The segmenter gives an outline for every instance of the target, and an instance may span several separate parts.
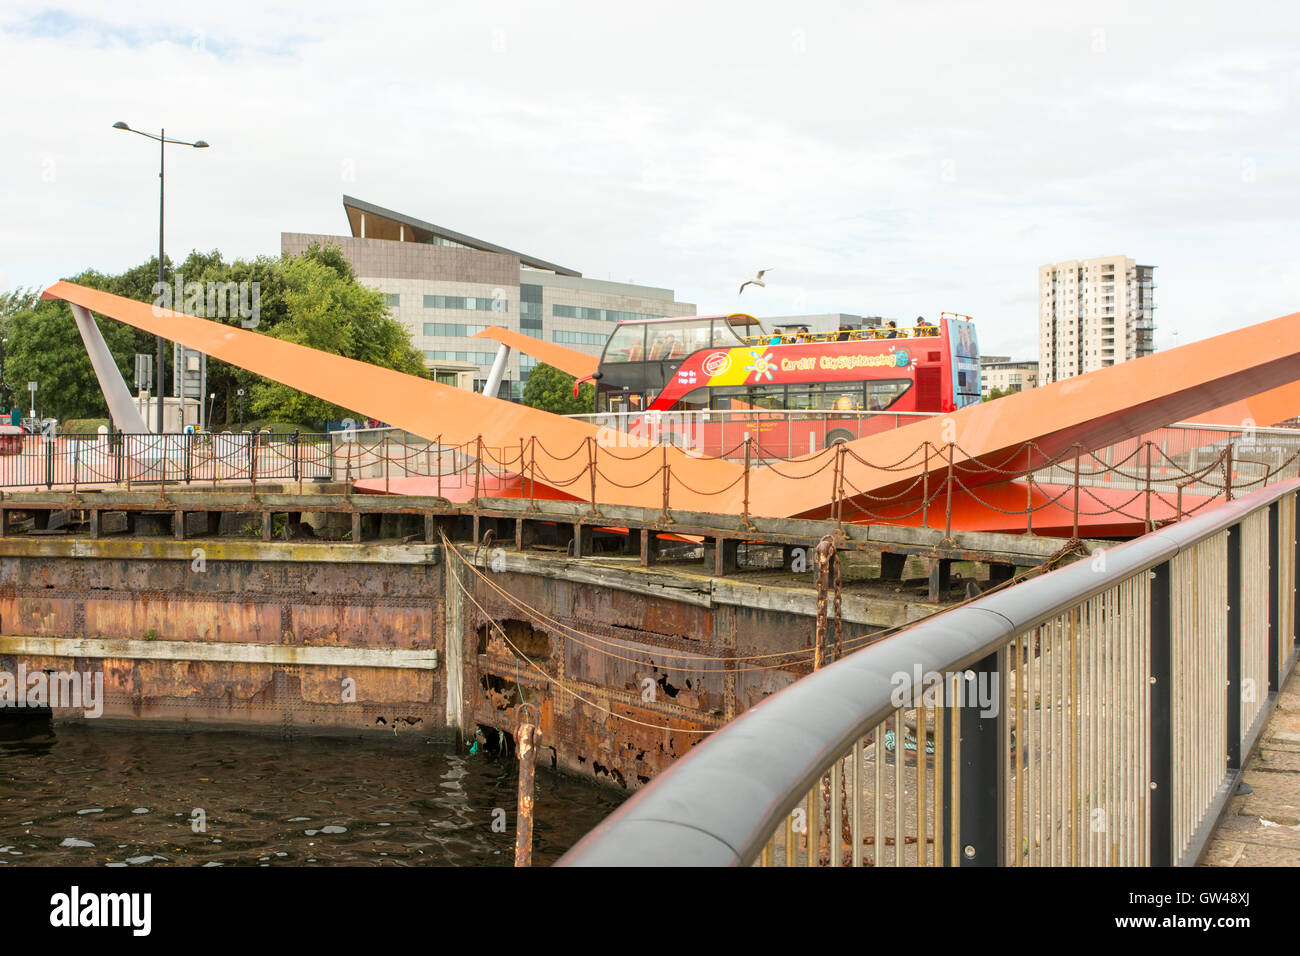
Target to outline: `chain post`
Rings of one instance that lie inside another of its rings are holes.
[[[1032,536],[1033,530],[1032,524],[1034,508],[1033,503],[1033,471],[1028,469],[1027,474],[1028,481],[1027,486],[1026,509],[1026,534]]]
[[[745,450],[743,494],[743,519],[745,528],[752,528],[753,526],[750,520],[749,509],[750,476],[751,464],[751,437],[747,435],[744,440]]]
[[[1151,514],[1151,495],[1152,491],[1151,482],[1153,441],[1147,440],[1146,445],[1145,484],[1145,504],[1144,531],[1148,532],[1153,529]]]
[[[1224,453],[1225,473],[1225,501],[1232,501],[1232,485],[1233,467],[1234,459],[1232,443],[1230,439]]]
[[[1075,451],[1073,493],[1073,527],[1072,540],[1077,540],[1079,536],[1080,486],[1080,467],[1081,445],[1077,442],[1073,444]]]
[[[924,457],[922,481],[923,485],[922,527],[928,527],[929,483],[929,443],[928,439],[923,444],[923,453]]]
[[[945,541],[951,541],[952,509],[952,496],[954,477],[954,465],[955,443],[949,441],[948,446],[947,491],[946,498]]]
[[[479,506],[479,500],[481,492],[482,459],[483,451],[482,434],[476,437],[476,454],[475,475],[474,498],[474,506],[476,510]]]
[[[593,514],[598,513],[596,497],[597,493],[597,446],[593,437],[587,436],[588,463],[590,490],[591,509]]]

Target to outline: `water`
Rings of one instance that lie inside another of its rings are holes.
[[[33,865],[130,866],[153,865],[397,865],[506,866],[513,865],[517,762],[516,758],[457,755],[414,744],[351,739],[303,738],[289,740],[249,733],[170,731],[28,723],[23,729],[0,723],[0,866]],[[550,864],[622,801],[622,795],[538,767],[533,863]]]

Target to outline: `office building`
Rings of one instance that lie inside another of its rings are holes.
[[[343,203],[351,234],[347,236],[282,233],[282,254],[302,254],[313,243],[336,245],[352,264],[360,280],[384,292],[393,314],[411,331],[412,341],[439,382],[482,389],[496,353],[496,343],[472,337],[476,332],[493,325],[598,355],[617,320],[696,315],[695,305],[678,302],[670,289],[587,278],[575,270],[475,238],[344,195]],[[518,400],[534,360],[513,350],[499,396]]]
[[[1140,265],[1133,259],[1117,255],[1043,265],[1038,269],[1039,383],[1046,384],[1151,354],[1154,350],[1154,266]]]
[[[1039,363],[1035,361],[1012,361],[1009,356],[981,356],[981,386],[983,396],[988,397],[995,389],[1002,393],[1023,391],[1037,386]]]

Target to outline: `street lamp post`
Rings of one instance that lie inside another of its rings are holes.
[[[195,148],[208,148],[209,144],[202,140],[188,141],[166,138],[164,129],[157,135],[131,128],[124,122],[120,121],[114,124],[112,128],[133,132],[160,143],[160,173],[158,280],[160,285],[165,285],[164,266],[164,173],[165,145],[172,144],[189,146]],[[156,420],[157,424],[157,432],[160,436],[164,431],[164,350],[165,342],[162,336],[156,336],[157,361],[156,378],[156,394],[158,405]]]

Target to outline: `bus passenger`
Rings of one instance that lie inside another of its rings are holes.
[[[883,337],[890,339],[896,338],[900,336],[896,321],[890,320],[888,323]]]

